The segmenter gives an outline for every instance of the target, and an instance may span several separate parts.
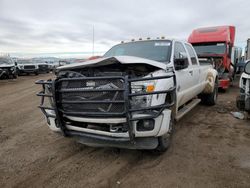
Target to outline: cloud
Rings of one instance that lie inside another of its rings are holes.
[[[193,29],[202,26],[227,25],[228,24],[235,25],[237,30],[236,41],[237,45],[244,46],[247,38],[249,38],[250,25],[247,20],[249,13],[250,2],[246,0],[241,0],[237,1],[231,0],[223,0],[219,1],[213,0],[208,1],[203,0],[199,1],[189,0],[175,1],[159,0],[155,1],[151,0],[128,0],[124,1],[114,0],[70,0],[45,0],[41,1],[31,0],[0,0],[0,51],[5,52],[35,53],[46,52],[84,52],[92,50],[92,30],[94,25],[95,31],[95,45],[96,51],[106,51],[113,45],[123,40],[129,40],[133,38],[162,36],[186,39]]]

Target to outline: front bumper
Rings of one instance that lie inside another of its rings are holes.
[[[38,69],[18,69],[18,73],[20,74],[33,73],[38,73]]]
[[[50,71],[50,68],[47,66],[39,66],[39,69],[38,69],[40,73],[46,73]]]
[[[226,89],[228,89],[230,85],[230,79],[219,79],[219,88]]]
[[[91,78],[87,77],[81,78],[68,78],[58,79],[54,81],[42,81],[42,80],[35,82],[38,84],[42,84],[44,90],[36,95],[41,96],[41,103],[39,107],[46,117],[49,125],[52,130],[62,132],[64,135],[69,136],[77,137],[79,141],[87,145],[98,146],[100,145],[141,149],[152,149],[156,147],[158,143],[158,139],[157,137],[162,135],[168,131],[169,121],[171,117],[171,110],[168,109],[175,104],[175,87],[176,83],[174,74],[171,75],[147,78],[128,79],[127,77],[119,77],[119,79],[123,79],[125,84],[122,90],[124,93],[124,101],[118,101],[124,105],[124,111],[119,113],[98,112],[94,113],[84,112],[66,112],[61,109],[62,102],[55,89],[62,79],[67,81],[76,80],[88,80],[109,79],[118,78],[116,77],[97,77]],[[173,77],[174,82],[174,86],[167,90],[151,92],[152,93],[131,93],[130,90],[131,82],[149,80],[168,79]],[[146,95],[158,95],[163,94],[171,96],[171,100],[160,105],[134,109],[131,106],[130,101],[132,97]],[[121,123],[125,124],[127,128],[127,132],[117,133],[97,130],[71,125],[66,122],[65,118],[70,119],[74,122],[76,121],[84,123],[94,123],[99,124],[103,123],[112,124],[117,124]],[[147,131],[138,131],[136,128],[138,120],[154,119],[154,129]],[[44,106],[44,97],[52,98],[57,103],[52,107]],[[87,104],[96,103],[115,103],[115,101],[93,101],[85,100],[83,101],[72,101],[72,103],[89,103]],[[46,85],[50,85],[52,89],[52,94],[46,93]],[[94,89],[83,90],[82,92],[93,92]],[[106,89],[109,91],[117,91],[117,89]],[[97,92],[106,92],[105,88]]]

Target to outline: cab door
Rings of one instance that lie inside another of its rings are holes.
[[[177,107],[181,106],[182,105],[188,101],[193,98],[192,91],[192,87],[194,87],[193,76],[193,69],[189,67],[191,67],[191,63],[186,50],[184,46],[181,42],[177,42],[177,40],[174,44],[174,51],[173,58],[175,70],[176,78],[177,102]],[[180,69],[177,70],[177,65],[175,62],[180,59],[183,59],[183,61],[188,62],[188,66],[184,68]]]
[[[201,77],[200,76],[201,72],[201,68],[198,61],[197,57],[193,48],[190,44],[185,43],[185,46],[187,51],[189,55],[189,60],[191,63],[191,64],[189,68],[190,72],[192,75],[192,90],[195,96],[199,94],[203,88],[201,81]]]

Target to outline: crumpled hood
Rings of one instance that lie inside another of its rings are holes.
[[[33,64],[29,63],[31,64],[27,63],[25,64],[19,64],[16,66],[28,66],[26,65],[30,66],[29,65],[35,66],[35,64]]]
[[[118,62],[122,64],[146,64],[157,67],[161,69],[166,69],[167,65],[164,63],[159,62],[143,58],[136,57],[132,56],[116,56],[112,57],[100,58],[83,62],[76,63],[59,67],[56,69],[61,70],[74,69],[78,68],[91,67],[95,67],[100,66],[113,64]]]
[[[0,64],[0,68],[10,68],[16,66],[13,64],[9,65],[11,64]]]

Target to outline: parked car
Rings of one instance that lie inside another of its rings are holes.
[[[239,85],[240,89],[240,94],[237,98],[236,101],[238,109],[243,111],[247,112],[249,117],[250,117],[250,60],[247,60],[245,66],[244,71],[241,76]]]
[[[40,73],[49,73],[51,69],[50,65],[48,63],[40,61],[35,62],[37,63],[38,67],[39,74]]]
[[[38,75],[39,73],[39,71],[38,64],[37,64],[32,61],[28,59],[21,59],[23,60],[18,60],[17,63],[17,69],[18,75],[19,75],[28,74],[26,75],[33,74]]]
[[[17,76],[16,67],[14,62],[11,58],[7,56],[8,57],[0,57],[0,79],[9,78],[17,78]]]
[[[68,60],[59,60],[59,66],[62,66],[71,64],[72,63]]]
[[[143,40],[119,44],[113,47],[100,58],[83,62],[63,66],[57,68],[58,73],[56,79],[46,81],[42,80],[35,82],[43,85],[43,90],[37,95],[42,97],[40,108],[45,115],[49,126],[54,131],[60,132],[67,136],[74,137],[80,142],[86,145],[93,146],[104,146],[135,149],[151,149],[160,152],[166,151],[169,147],[174,126],[174,121],[180,119],[201,101],[208,105],[214,105],[217,99],[218,83],[218,76],[217,72],[210,64],[200,65],[196,54],[191,44],[177,40],[163,40]],[[47,99],[49,106],[46,106],[44,98]]]
[[[51,61],[46,61],[46,62],[49,66],[50,71],[53,71],[54,73],[55,69],[59,66],[59,63]]]

